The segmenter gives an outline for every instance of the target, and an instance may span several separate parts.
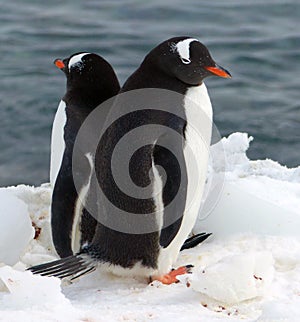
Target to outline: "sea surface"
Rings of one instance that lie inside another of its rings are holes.
[[[65,77],[53,64],[54,58],[62,58],[79,51],[95,52],[101,54],[114,66],[121,83],[136,69],[148,51],[168,37],[183,35],[193,36],[205,43],[216,61],[231,72],[234,77],[230,80],[211,78],[206,81],[214,108],[214,121],[222,136],[238,131],[247,132],[255,138],[248,153],[251,159],[271,158],[290,167],[300,165],[300,1],[258,0],[217,0],[211,1],[183,0],[160,0],[68,1],[0,0],[0,182],[0,186],[23,183],[36,185],[49,181],[50,135],[53,118],[59,102],[65,91]]]

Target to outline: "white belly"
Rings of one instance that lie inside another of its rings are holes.
[[[158,274],[165,274],[171,269],[177,258],[181,247],[194,225],[199,211],[206,178],[208,160],[209,156],[209,148],[211,139],[212,125],[212,108],[206,87],[204,83],[197,87],[193,87],[188,90],[186,94],[184,104],[187,121],[186,134],[186,139],[184,151],[184,156],[186,164],[188,181],[186,206],[183,217],[180,229],[175,237],[169,245],[160,252],[158,263]]]
[[[50,182],[53,189],[61,165],[65,148],[64,133],[64,129],[66,122],[66,110],[65,112],[66,105],[63,99],[60,103],[54,119],[52,130],[51,141],[51,149],[50,172]]]

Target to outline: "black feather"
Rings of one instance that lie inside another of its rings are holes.
[[[180,250],[188,249],[192,248],[196,246],[208,238],[211,234],[212,233],[208,233],[202,232],[204,233],[200,233],[189,238],[185,241]]]
[[[84,254],[78,254],[54,261],[39,265],[33,266],[27,269],[34,274],[39,274],[43,276],[53,276],[61,278],[72,276],[72,280],[78,277],[86,274],[96,269],[97,264],[88,256]]]

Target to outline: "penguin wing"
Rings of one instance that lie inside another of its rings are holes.
[[[73,255],[72,246],[72,242],[71,238],[72,234],[72,230],[74,221],[77,197],[78,198],[72,175],[64,176],[59,173],[55,184],[52,196],[51,211],[51,222],[52,236],[54,245],[57,252],[60,257],[65,257]]]
[[[67,257],[80,250],[82,242],[90,241],[92,240],[96,225],[96,221],[87,211],[82,204],[88,192],[88,178],[91,171],[87,156],[83,155],[76,159],[76,161],[70,159],[69,153],[65,153],[62,164],[55,183],[52,196],[51,211],[51,223],[53,242],[57,252],[60,257]],[[74,175],[76,175],[72,170],[72,161],[78,163],[77,167],[81,169],[80,174],[81,178],[77,179],[77,184],[75,187],[74,179]]]
[[[160,166],[164,169],[166,176],[164,186],[162,190],[163,214],[163,227],[160,236],[160,245],[163,247],[167,247],[172,241],[177,234],[180,228],[186,203],[187,179],[186,167],[183,152],[183,142],[180,136],[175,137],[167,135],[161,136],[157,141],[153,153],[154,164]]]

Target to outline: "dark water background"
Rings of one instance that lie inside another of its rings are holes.
[[[122,83],[137,67],[146,53],[158,43],[172,36],[187,35],[196,37],[207,45],[216,61],[232,72],[233,80],[211,78],[206,81],[214,107],[215,122],[223,136],[238,131],[246,131],[255,138],[249,153],[250,159],[271,158],[289,166],[295,166],[300,164],[300,17],[300,1],[255,0],[179,1],[158,0],[68,1],[0,0],[0,186],[22,183],[37,184],[48,181],[50,138],[50,131],[55,111],[65,88],[65,79],[62,73],[55,68],[52,62],[56,57],[65,57],[77,51],[90,51],[99,53],[109,60],[114,67]]]

